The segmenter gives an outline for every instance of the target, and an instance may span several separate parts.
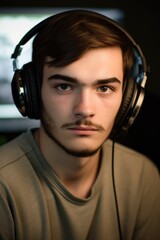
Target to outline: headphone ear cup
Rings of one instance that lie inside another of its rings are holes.
[[[116,137],[125,133],[129,130],[128,129],[131,125],[135,119],[140,109],[143,102],[144,96],[144,89],[137,84],[133,78],[130,78],[127,82],[124,90],[122,102],[116,118],[115,121],[112,132],[111,133],[111,138]]]
[[[32,62],[31,62],[24,65],[23,66],[20,70],[16,70],[11,84],[12,90],[13,99],[15,103],[15,104],[22,115],[22,116],[26,116],[32,119],[39,119],[40,117],[40,96],[39,83],[37,78],[35,69]]]
[[[27,115],[26,112],[26,102],[24,94],[24,88],[23,83],[21,77],[21,70],[16,70],[13,77],[11,84],[11,86],[12,96],[15,104],[17,108],[22,115],[23,116],[25,117]]]

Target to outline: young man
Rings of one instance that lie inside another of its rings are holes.
[[[65,239],[80,240],[92,239],[107,240],[123,239],[130,240],[158,240],[160,236],[160,185],[158,169],[150,160],[141,154],[115,143],[115,148],[112,141],[119,132],[131,123],[136,109],[140,107],[138,102],[142,97],[141,83],[145,80],[144,72],[136,69],[136,58],[138,49],[129,35],[109,19],[96,13],[83,10],[73,10],[53,16],[35,27],[32,32],[36,36],[33,42],[33,49],[32,62],[25,64],[21,69],[16,69],[12,84],[13,98],[22,115],[31,118],[40,119],[40,127],[36,129],[31,129],[0,148],[0,239],[35,240]],[[28,35],[23,38],[20,43],[25,43],[28,39]],[[143,66],[140,60],[138,55],[138,62]],[[13,57],[18,53],[17,48]]]

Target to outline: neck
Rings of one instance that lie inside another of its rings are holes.
[[[67,153],[53,140],[46,135],[43,131],[39,130],[37,131],[36,131],[34,136],[37,143],[42,153],[46,160],[49,164],[60,180],[73,195],[77,197],[84,198],[88,197],[90,193],[92,187],[96,179],[98,172],[99,168],[100,156],[100,150],[97,151],[94,155],[87,157],[79,157],[73,156]]]

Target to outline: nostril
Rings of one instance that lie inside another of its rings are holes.
[[[82,112],[77,113],[74,115],[78,118],[84,118],[93,117],[94,116],[93,112],[89,111],[84,111]]]

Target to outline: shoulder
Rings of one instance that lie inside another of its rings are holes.
[[[117,192],[121,199],[123,199],[123,202],[127,202],[126,197],[127,195],[127,199],[130,198],[131,203],[143,200],[147,202],[148,201],[147,205],[149,206],[151,201],[153,201],[153,208],[155,203],[155,205],[159,206],[160,196],[160,176],[158,168],[153,161],[143,154],[133,149],[127,147],[118,143],[115,143],[114,150],[112,152],[110,161],[112,162],[112,170],[115,179]],[[112,142],[106,143],[112,151],[113,149]],[[107,155],[107,145],[105,149]]]
[[[158,169],[157,167],[152,160],[145,155],[133,149],[121,144],[116,142],[114,145],[114,151],[112,151],[113,146],[112,141],[108,140],[106,144],[108,145],[105,148],[109,147],[111,154],[110,154],[112,159],[114,156],[114,160],[115,166],[119,169],[123,171],[123,173],[127,172],[131,174],[131,173],[135,175],[136,172],[136,175],[141,174],[139,175],[144,174],[145,171],[147,175],[148,174],[160,174],[158,173]],[[113,156],[112,154],[113,152]]]
[[[118,143],[116,143],[115,146],[115,157],[120,158],[122,162],[129,162],[127,163],[135,166],[136,165],[143,167],[142,166],[144,167],[144,165],[149,167],[150,168],[156,168],[156,167],[152,160],[145,155],[140,152],[137,151],[126,146],[122,145]]]
[[[19,135],[19,136],[5,144],[1,146],[0,147],[0,170],[7,166],[12,164],[22,158],[26,153],[30,151],[31,148],[29,144],[28,143],[27,137],[27,133],[23,133]]]

